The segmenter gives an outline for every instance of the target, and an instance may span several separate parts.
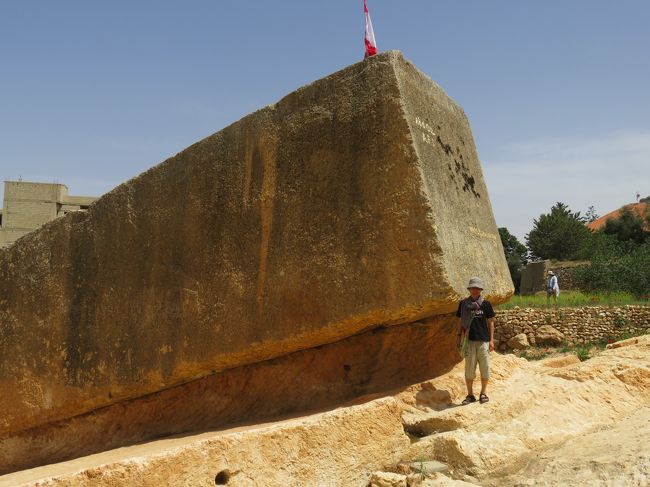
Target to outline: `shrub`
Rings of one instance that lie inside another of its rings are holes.
[[[579,289],[585,292],[628,292],[639,298],[647,297],[650,292],[650,242],[640,245],[629,242],[616,241],[615,237],[603,235],[593,237],[592,246],[593,254],[590,265],[573,269],[573,277]]]
[[[575,352],[580,361],[584,361],[590,358],[589,349],[586,347],[576,347]]]

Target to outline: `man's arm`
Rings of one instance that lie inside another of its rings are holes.
[[[459,304],[456,314],[456,316],[458,319],[457,341],[458,348],[459,346],[460,348],[461,338],[464,330],[463,329],[462,325],[461,310],[462,300]]]
[[[494,318],[490,318],[488,321],[489,337],[490,339],[489,344],[489,348],[490,352],[495,350],[494,341],[494,329],[495,327],[494,322]]]
[[[464,331],[462,327],[462,321],[459,317],[458,321],[457,338],[457,347],[460,348],[462,337],[462,335]]]

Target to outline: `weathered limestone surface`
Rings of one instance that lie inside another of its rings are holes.
[[[211,374],[334,342],[382,325],[393,325],[453,311],[470,275],[481,275],[487,282],[486,294],[498,304],[513,292],[468,122],[462,110],[434,83],[394,51],[359,63],[300,89],[276,103],[250,115],[118,187],[94,203],[86,214],[70,214],[28,235],[0,253],[0,433],[4,437],[120,402],[173,387]]]
[[[395,398],[387,397],[359,405],[337,409],[326,413],[274,423],[191,436],[165,439],[146,444],[133,446],[72,461],[68,464],[53,465],[0,477],[0,487],[33,486],[141,487],[168,486],[185,486],[189,487],[223,485],[244,487],[271,486],[367,486],[370,471],[381,469],[386,461],[397,463],[408,447],[409,441],[399,417],[400,407]]]

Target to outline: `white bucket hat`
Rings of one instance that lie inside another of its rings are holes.
[[[477,277],[473,277],[469,279],[469,283],[467,289],[473,288],[477,288],[482,290],[484,289],[484,285],[483,280]]]

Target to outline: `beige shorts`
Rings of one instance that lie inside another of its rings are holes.
[[[490,371],[489,342],[475,341],[469,340],[467,350],[465,357],[465,378],[469,380],[475,379],[476,375],[476,365],[479,364],[480,374],[482,379],[488,379]]]

